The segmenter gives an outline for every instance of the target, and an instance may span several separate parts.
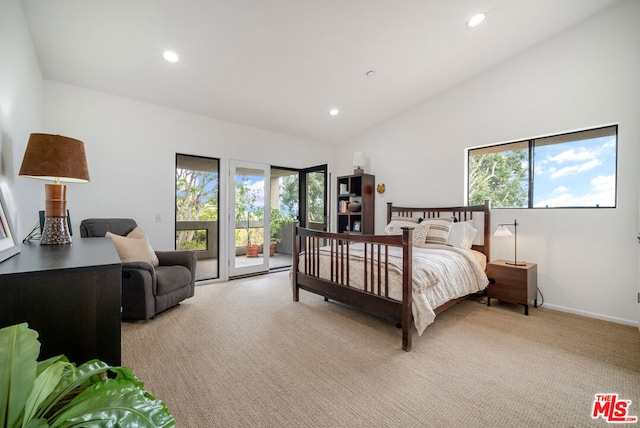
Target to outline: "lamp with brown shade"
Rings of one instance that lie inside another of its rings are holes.
[[[86,182],[90,181],[83,141],[59,135],[32,133],[29,139],[20,170],[19,175],[37,179],[50,180],[54,182],[45,184],[45,222],[41,239],[41,245],[53,245],[68,244],[72,242],[66,218],[67,213],[66,204],[66,185],[60,182]]]

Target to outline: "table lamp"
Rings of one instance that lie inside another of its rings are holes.
[[[83,141],[59,135],[33,133],[30,136],[19,173],[20,176],[54,181],[45,185],[45,222],[41,238],[41,245],[57,245],[68,244],[72,242],[67,222],[66,195],[66,185],[60,182],[86,182],[90,181]]]
[[[366,162],[366,158],[364,153],[362,152],[355,152],[353,156],[354,175],[362,175],[364,172],[363,168]]]
[[[524,262],[517,262],[517,229],[518,223],[515,219],[513,223],[503,224],[499,224],[498,229],[494,232],[493,236],[497,237],[514,236],[514,262],[508,261],[507,260],[506,264],[516,266],[524,266],[527,264]],[[514,233],[512,234],[510,230],[506,226],[514,226]]]

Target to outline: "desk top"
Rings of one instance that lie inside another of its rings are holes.
[[[10,258],[0,263],[0,275],[6,275],[55,270],[84,268],[105,265],[117,265],[121,264],[119,257],[111,240],[107,238],[73,238],[72,244],[66,245],[40,245],[40,241],[30,241],[21,245],[21,252]]]

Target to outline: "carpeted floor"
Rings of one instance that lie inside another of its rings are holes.
[[[490,307],[469,299],[441,314],[422,336],[414,335],[412,352],[402,352],[400,330],[386,321],[302,291],[300,302],[293,302],[286,272],[197,287],[195,297],[146,323],[123,323],[122,364],[131,366],[153,394],[166,402],[179,427],[572,427],[607,426],[605,420],[590,418],[596,393],[617,393],[620,399],[632,400],[628,415],[640,416],[640,332],[635,328],[533,307],[528,318],[522,314],[522,307],[493,301]]]

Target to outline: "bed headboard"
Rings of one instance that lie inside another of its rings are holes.
[[[485,254],[488,260],[490,260],[490,243],[491,229],[490,215],[491,213],[490,200],[485,200],[484,205],[449,207],[429,207],[425,208],[419,207],[401,207],[393,206],[392,202],[387,203],[387,223],[390,223],[392,217],[403,217],[422,218],[426,219],[444,217],[454,217],[458,221],[467,221],[474,220],[474,226],[479,232],[479,236],[482,236],[482,244],[473,244],[472,249],[479,251]]]

